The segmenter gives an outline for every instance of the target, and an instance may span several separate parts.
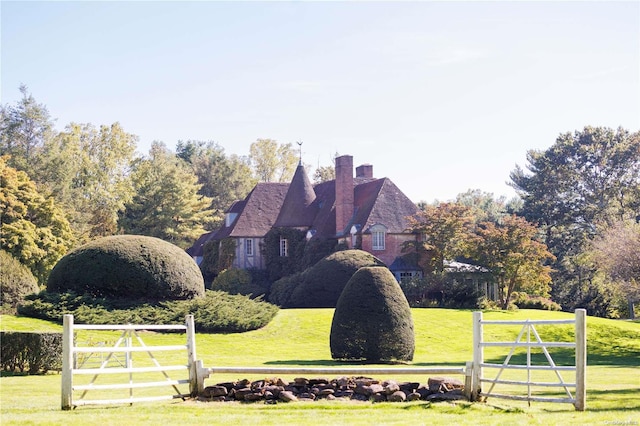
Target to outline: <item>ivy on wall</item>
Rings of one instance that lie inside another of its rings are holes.
[[[235,250],[236,246],[235,241],[231,238],[226,238],[222,240],[211,240],[206,243],[203,248],[203,259],[200,265],[201,270],[206,283],[210,283],[220,272],[231,267],[235,258]]]
[[[266,268],[268,272],[269,280],[273,282],[281,278],[302,270],[302,262],[306,243],[305,232],[294,228],[272,228],[265,236],[264,243],[262,247]],[[287,256],[280,256],[280,244],[281,238],[287,239]]]

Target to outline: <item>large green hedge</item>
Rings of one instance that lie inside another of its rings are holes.
[[[298,308],[335,307],[339,297],[349,280],[358,269],[367,266],[384,266],[383,262],[367,252],[360,250],[344,250],[332,254],[324,258],[305,271],[283,278],[272,285],[269,297],[270,301],[282,307]]]
[[[62,333],[37,333],[15,332],[0,332],[0,366],[4,371],[17,372],[26,372],[30,374],[46,373],[50,370],[60,370],[62,365]]]
[[[30,295],[18,311],[20,315],[57,322],[61,322],[65,314],[74,315],[74,321],[79,324],[124,324],[128,323],[145,324],[170,324],[183,323],[186,314],[193,314],[197,332],[225,333],[242,332],[258,329],[268,324],[278,311],[276,306],[260,300],[241,295],[233,295],[220,291],[212,291],[206,290],[205,296],[189,300],[164,301],[157,304],[135,304],[120,300],[99,298],[73,293],[56,293],[42,292],[37,295]]]
[[[100,297],[135,300],[154,301],[162,300],[187,299],[204,295],[204,280],[198,267],[191,257],[178,247],[157,238],[133,235],[117,235],[103,238],[93,241],[74,250],[65,256],[56,264],[49,277],[46,289],[51,292],[63,292],[68,291]]]
[[[374,362],[412,361],[414,352],[415,342],[413,322],[409,305],[393,274],[385,267],[365,267],[358,270],[348,282],[338,301],[331,326],[330,342],[331,354],[334,359]]]
[[[17,305],[23,301],[25,296],[32,293],[36,293],[40,290],[36,279],[29,269],[23,265],[9,253],[0,249],[0,313],[7,314],[15,314]]]

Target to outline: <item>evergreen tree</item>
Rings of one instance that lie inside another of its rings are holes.
[[[137,160],[133,167],[132,178],[135,194],[120,217],[120,225],[123,231],[130,234],[136,234],[156,237],[185,248],[206,231],[204,227],[212,212],[207,209],[211,202],[210,198],[197,194],[201,187],[197,182],[197,177],[191,173],[185,162],[167,149],[163,144],[154,141],[148,157]]]

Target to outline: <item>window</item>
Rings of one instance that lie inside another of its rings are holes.
[[[385,244],[386,228],[384,225],[376,224],[370,228],[372,236],[372,249],[380,251],[385,250]]]
[[[385,248],[385,233],[382,231],[372,232],[373,240],[373,250],[384,250]]]
[[[253,240],[251,239],[246,239],[245,243],[246,255],[247,257],[253,256]]]
[[[280,256],[283,257],[287,257],[288,255],[288,242],[286,238],[281,237],[280,240]]]

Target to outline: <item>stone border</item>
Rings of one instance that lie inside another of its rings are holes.
[[[398,402],[422,400],[427,401],[467,400],[463,393],[464,389],[464,383],[457,379],[439,377],[429,378],[426,386],[416,382],[397,382],[393,380],[380,381],[372,378],[364,377],[342,377],[331,380],[324,378],[315,378],[309,379],[301,377],[289,382],[279,378],[275,378],[253,381],[246,379],[233,382],[219,383],[213,386],[207,386],[197,397],[197,401],[208,402],[212,401],[223,402],[231,401],[250,402],[263,402],[267,404],[274,404],[281,402],[332,400],[336,399],[381,402]]]

